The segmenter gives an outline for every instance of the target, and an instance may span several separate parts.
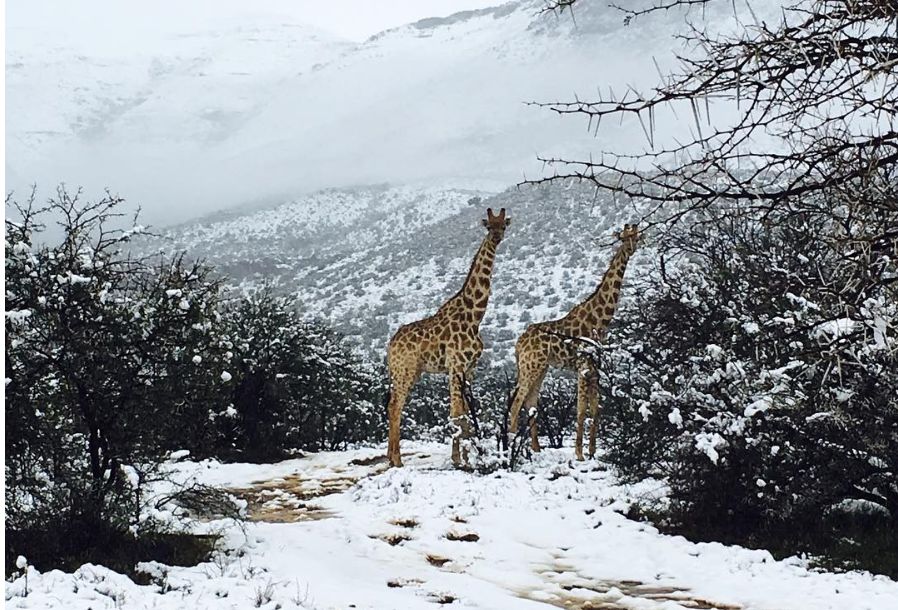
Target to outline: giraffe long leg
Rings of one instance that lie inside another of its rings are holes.
[[[465,367],[453,366],[450,370],[449,388],[450,392],[450,419],[458,428],[452,439],[452,461],[456,466],[460,466],[467,462],[467,455],[462,456],[460,448],[462,439],[470,438],[470,422],[468,416],[468,410],[463,393],[465,381]]]
[[[539,388],[539,383],[542,378],[542,371],[536,366],[528,364],[520,363],[518,369],[518,378],[514,392],[510,413],[509,433],[512,437],[518,432],[518,421],[521,408],[526,403],[530,404],[538,396]]]
[[[577,403],[577,420],[575,446],[576,459],[580,462],[584,460],[582,448],[583,444],[584,423],[586,415],[588,403],[588,384],[587,373],[581,370],[578,374]]]
[[[599,406],[599,398],[598,377],[594,370],[588,384],[588,402],[591,420],[590,428],[588,454],[590,458],[594,457],[596,449],[597,423]]]
[[[387,456],[391,466],[402,467],[400,451],[400,433],[401,413],[410,391],[418,377],[418,372],[407,367],[394,366],[390,368],[391,382],[390,397],[388,407],[389,431]]]
[[[547,369],[544,367],[541,371],[529,394],[525,403],[530,414],[530,426],[531,448],[535,453],[541,451],[538,436],[538,401],[540,389],[544,380]]]

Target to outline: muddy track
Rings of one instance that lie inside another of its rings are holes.
[[[389,468],[385,455],[348,461],[347,465],[330,468],[314,468],[274,479],[254,482],[248,487],[227,488],[228,492],[247,502],[247,516],[249,521],[280,523],[291,523],[332,518],[337,516],[332,512],[324,509],[314,500],[330,495],[344,492],[363,479],[383,473]],[[425,458],[430,456],[422,454],[417,456]]]
[[[567,581],[563,584],[555,584],[562,589],[562,593],[557,594],[535,589],[520,591],[519,597],[551,606],[568,610],[632,610],[635,606],[629,600],[645,600],[657,603],[661,607],[668,607],[662,604],[672,602],[683,608],[698,610],[740,610],[740,606],[708,600],[691,594],[689,590],[681,587],[652,584],[631,580],[605,580],[595,581],[559,565],[538,572],[550,582],[560,579]]]

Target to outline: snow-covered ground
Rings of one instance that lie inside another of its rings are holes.
[[[6,585],[6,607],[83,609],[118,608],[302,608],[415,609],[444,605],[487,609],[526,608],[630,609],[729,608],[784,610],[839,609],[898,609],[898,582],[865,573],[837,574],[811,571],[799,559],[776,561],[766,552],[715,544],[694,544],[681,537],[663,535],[651,526],[626,519],[620,513],[633,499],[664,493],[661,483],[650,481],[624,487],[598,462],[570,462],[570,450],[546,451],[520,472],[481,475],[452,470],[446,445],[404,443],[405,468],[387,470],[378,449],[318,454],[273,465],[182,463],[175,466],[178,476],[232,489],[248,500],[253,521],[242,526],[211,523],[206,528],[224,527],[224,550],[212,562],[188,568],[146,564],[143,569],[156,575],[156,584],[141,586],[100,566],[86,565],[73,574],[29,571],[27,597],[24,577]]]

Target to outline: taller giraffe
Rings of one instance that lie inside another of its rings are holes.
[[[463,385],[475,366],[482,352],[483,344],[479,334],[479,326],[485,312],[490,292],[490,281],[496,250],[510,222],[503,207],[496,216],[489,207],[486,218],[482,221],[488,232],[475,256],[464,284],[460,291],[446,302],[433,316],[400,327],[388,344],[387,362],[391,379],[391,385],[388,409],[389,425],[388,458],[392,466],[402,466],[399,446],[401,411],[413,386],[423,372],[449,373],[450,405],[450,416],[464,438],[469,436],[468,408],[463,397]],[[454,464],[461,465],[460,441],[457,433],[452,440],[452,459]]]
[[[530,325],[516,343],[516,354],[518,377],[511,404],[510,433],[515,434],[518,427],[518,418],[521,407],[526,404],[532,414],[530,430],[532,450],[539,451],[536,421],[536,413],[539,391],[549,366],[576,371],[578,379],[576,458],[583,461],[582,443],[584,421],[588,406],[592,420],[589,443],[589,454],[594,456],[598,402],[598,373],[591,359],[582,355],[582,346],[574,338],[584,337],[597,341],[603,341],[609,324],[615,312],[626,266],[636,247],[638,239],[637,226],[626,224],[620,235],[621,243],[598,287],[586,300],[575,306],[564,318]]]

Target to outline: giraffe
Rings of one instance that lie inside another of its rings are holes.
[[[639,236],[636,225],[626,224],[620,235],[621,243],[598,287],[586,300],[578,304],[563,318],[529,325],[516,344],[516,357],[518,377],[510,408],[510,435],[517,433],[519,411],[524,404],[532,414],[530,430],[532,450],[539,451],[536,421],[536,410],[539,392],[548,367],[575,370],[578,378],[577,427],[575,448],[577,460],[583,460],[582,444],[584,420],[588,408],[592,420],[590,428],[589,455],[593,456],[595,451],[596,419],[598,408],[598,373],[591,359],[583,355],[578,341],[571,338],[583,337],[600,342],[604,340],[608,325],[616,310],[623,277],[629,259],[635,250]]]
[[[468,376],[473,370],[482,352],[483,344],[479,334],[479,326],[485,312],[490,292],[490,281],[496,250],[510,222],[503,207],[497,215],[488,207],[487,218],[482,221],[488,232],[476,254],[461,290],[442,305],[434,315],[400,327],[388,344],[387,361],[391,382],[388,410],[389,424],[388,457],[391,466],[402,466],[399,446],[401,411],[413,386],[423,372],[449,374],[450,398],[450,418],[459,428],[452,441],[452,461],[458,467],[468,460],[461,455],[459,434],[466,439],[470,434],[467,405],[463,396],[464,385]]]

